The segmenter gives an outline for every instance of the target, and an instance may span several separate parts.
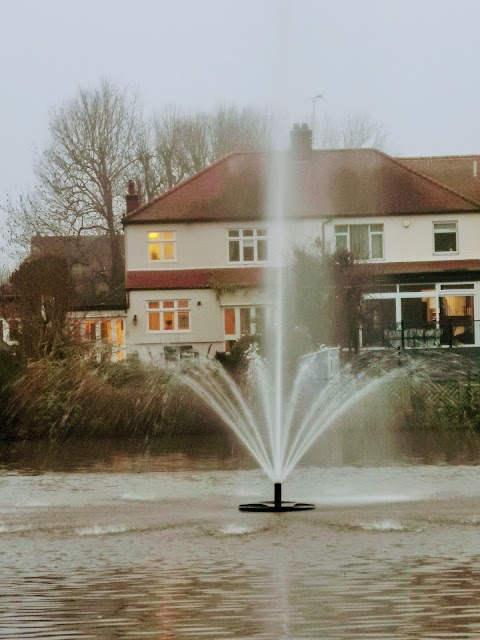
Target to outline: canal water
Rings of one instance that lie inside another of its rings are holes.
[[[236,445],[226,438],[201,438],[172,442],[164,439],[150,442],[3,443],[0,448],[0,640],[19,638],[173,640],[202,639],[367,639],[480,638],[480,477],[478,437],[464,434],[440,438],[427,434],[405,437],[396,450],[367,463],[363,456],[329,459],[313,453],[284,484],[284,498],[317,503],[316,511],[285,514],[239,513],[237,504],[273,497],[271,484]]]

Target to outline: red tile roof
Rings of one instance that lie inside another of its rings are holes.
[[[371,216],[480,211],[480,204],[475,200],[467,197],[410,167],[404,162],[373,149],[327,151],[314,150],[306,157],[293,156],[290,152],[272,154],[258,153],[232,153],[165,193],[139,208],[124,218],[124,224],[163,222],[257,220],[267,217],[267,178],[272,162],[283,159],[288,166],[288,174],[276,182],[283,188],[284,209],[287,217],[322,218],[346,216]]]
[[[232,268],[199,269],[150,271],[131,271],[127,273],[126,290],[156,290],[223,288],[221,286],[258,287],[265,283],[267,275],[273,267],[238,267]],[[363,263],[357,266],[367,271],[372,277],[416,274],[437,273],[449,274],[453,275],[457,272],[480,272],[480,259],[476,260],[454,260],[403,262]]]
[[[236,285],[240,287],[253,287],[261,285],[268,271],[268,267],[238,267],[232,268],[197,269],[152,271],[131,271],[127,272],[126,290],[172,289],[193,289],[217,287]]]
[[[399,158],[400,161],[408,167],[433,178],[470,198],[480,202],[480,156],[476,155],[468,155],[466,156],[446,156],[424,157]]]

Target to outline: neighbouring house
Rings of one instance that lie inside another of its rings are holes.
[[[312,149],[312,134],[306,125],[296,125],[292,132],[292,148],[288,153],[232,153],[160,196],[140,207],[133,180],[129,185],[124,229],[128,306],[126,322],[127,354],[137,354],[142,361],[160,363],[167,359],[226,351],[243,335],[260,332],[265,323],[271,321],[271,300],[264,284],[271,270],[287,264],[293,247],[318,243],[327,251],[347,249],[357,257],[360,268],[368,268],[372,274],[372,286],[365,294],[360,346],[366,348],[433,347],[480,344],[480,203],[471,189],[463,192],[461,183],[443,184],[410,159],[398,159],[372,149],[328,151]],[[270,215],[279,199],[288,224],[287,245],[280,251],[274,242],[277,223]]]
[[[112,289],[110,278],[111,274],[110,243],[106,236],[85,235],[83,236],[36,236],[32,238],[30,255],[32,259],[48,256],[54,256],[64,259],[69,268],[74,288],[73,301],[69,314],[72,327],[78,339],[89,347],[89,351],[98,359],[110,359],[115,362],[122,361],[126,355],[125,332],[126,302],[124,285]],[[12,320],[17,323],[14,328],[18,332],[18,320]],[[10,326],[9,338],[12,339],[12,330]],[[123,252],[123,237],[120,243]]]
[[[463,155],[461,156],[406,157],[400,158],[401,162],[408,167],[432,178],[443,184],[448,186],[468,197],[480,202],[480,155]]]
[[[15,348],[18,343],[20,324],[16,316],[13,302],[14,298],[11,286],[9,282],[5,282],[0,287],[0,350],[11,350]]]

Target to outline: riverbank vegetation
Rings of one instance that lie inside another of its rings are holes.
[[[116,364],[89,358],[85,349],[62,350],[62,357],[48,356],[32,361],[5,351],[0,352],[0,439],[28,440],[41,438],[56,442],[68,439],[140,438],[170,435],[208,433],[224,428],[220,419],[179,379],[177,368],[157,368],[143,364],[134,359]],[[439,434],[459,430],[480,432],[480,376],[475,359],[467,361],[448,351],[429,355],[417,368],[409,361],[417,356],[406,354],[390,354],[390,366],[405,365],[405,373],[382,385],[381,395],[375,400],[379,415],[362,405],[345,417],[345,421],[356,425],[377,422],[393,428],[395,432],[428,431]],[[241,386],[254,338],[239,340],[230,357],[220,356],[219,361]],[[350,353],[347,365],[362,371],[369,366],[367,355]],[[411,375],[415,370],[420,375]]]
[[[133,438],[168,434],[172,432],[207,432],[218,427],[218,421],[190,390],[179,384],[171,371],[142,365],[135,361],[120,364],[102,363],[87,360],[84,353],[74,353],[61,359],[44,358],[27,364],[19,362],[9,354],[2,354],[2,374],[0,378],[0,439],[27,439],[46,438],[52,440],[71,438]]]

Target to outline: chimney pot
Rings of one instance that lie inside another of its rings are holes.
[[[126,196],[126,213],[127,215],[131,213],[138,208],[139,204],[139,194],[137,193],[135,181],[133,180],[129,180],[128,185],[128,192]]]
[[[294,123],[292,130],[290,134],[291,138],[291,150],[299,156],[308,156],[312,149],[312,131],[306,122],[301,125],[298,123]]]

